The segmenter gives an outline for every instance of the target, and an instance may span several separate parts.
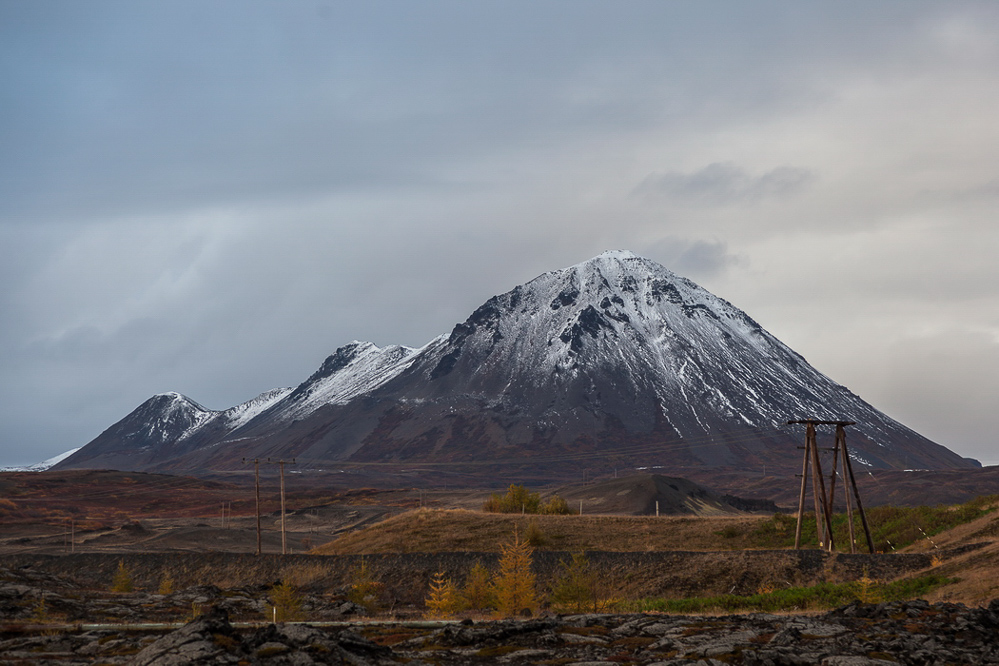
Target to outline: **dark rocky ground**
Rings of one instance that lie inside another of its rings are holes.
[[[795,665],[858,666],[866,664],[999,664],[999,603],[997,599],[987,608],[970,609],[962,605],[916,601],[871,605],[854,604],[818,616],[753,614],[728,616],[678,616],[643,614],[595,614],[498,621],[450,623],[439,627],[400,623],[330,628],[291,623],[236,629],[224,609],[218,606],[171,633],[91,628],[65,632],[7,632],[0,641],[0,654],[5,664],[75,665],[92,663],[161,666],[188,664],[343,664],[363,665],[418,664],[614,664]]]
[[[462,585],[468,572],[478,562],[495,571],[500,556],[496,553],[455,552],[366,555],[254,555],[217,553],[82,553],[62,555],[0,555],[0,618],[23,620],[30,617],[39,599],[45,599],[50,616],[72,622],[177,622],[190,613],[192,604],[208,606],[224,602],[235,621],[265,620],[272,586],[281,581],[294,585],[303,595],[304,620],[338,620],[335,600],[343,600],[354,583],[354,572],[364,562],[378,586],[380,611],[408,619],[420,613],[432,577],[438,570]],[[599,579],[598,594],[603,598],[675,597],[726,594],[753,594],[762,586],[806,586],[825,581],[855,581],[866,575],[878,580],[890,580],[931,568],[932,554],[834,554],[813,550],[682,552],[586,552],[589,562]],[[535,551],[532,566],[541,589],[549,587],[572,553],[553,551]],[[135,590],[128,594],[114,594],[110,590],[119,565],[129,570]],[[172,594],[158,594],[165,579],[171,580]],[[945,560],[962,549],[941,552]]]
[[[301,610],[310,623],[270,623],[272,585],[255,583],[223,589],[213,585],[197,585],[166,594],[139,591],[124,593],[96,590],[71,577],[33,566],[0,569],[0,664],[50,665],[107,664],[177,665],[184,664],[437,664],[446,665],[499,663],[522,664],[739,664],[762,665],[820,664],[844,666],[867,664],[999,664],[999,599],[984,608],[920,601],[852,605],[822,614],[691,616],[655,614],[616,614],[551,615],[513,620],[424,622],[416,609],[381,609],[386,620],[374,620],[334,590],[302,595]]]

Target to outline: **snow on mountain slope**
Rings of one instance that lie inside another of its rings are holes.
[[[435,393],[459,392],[482,396],[491,401],[522,401],[525,394],[549,393],[553,387],[585,392],[592,407],[614,402],[626,395],[625,409],[635,399],[643,403],[639,419],[651,428],[656,406],[671,405],[677,419],[695,422],[702,431],[709,430],[719,413],[754,427],[775,427],[797,413],[832,418],[826,405],[831,394],[852,404],[860,401],[845,389],[831,382],[737,308],[658,264],[625,251],[612,251],[566,269],[547,273],[485,303],[464,323],[456,326],[426,379],[441,380]],[[610,393],[595,390],[600,382],[618,385]],[[461,384],[446,379],[454,370]]]
[[[152,443],[160,443],[180,439],[186,439],[219,413],[207,409],[185,396],[176,392],[167,392],[153,397],[147,404],[151,418],[146,419],[139,430],[132,433],[132,437]]]
[[[211,447],[240,439],[243,431],[250,430],[260,421],[265,429],[306,417],[325,406],[342,404],[377,387],[405,368],[418,350],[400,346],[392,346],[381,349],[370,343],[355,341],[339,349],[324,362],[320,369],[298,387],[273,389],[237,406],[221,411],[208,410],[180,393],[170,392],[156,395],[85,447],[83,451],[64,462],[65,467],[81,465],[88,457],[105,456],[108,462],[121,460],[124,454],[133,466],[150,456],[136,456],[141,452],[153,451],[152,457],[181,456],[203,447]]]
[[[290,387],[268,391],[249,401],[223,411],[209,410],[180,393],[168,392],[153,396],[120,421],[111,426],[91,442],[52,466],[56,469],[86,467],[104,467],[118,469],[142,469],[151,460],[160,456],[181,455],[224,436],[248,421],[290,392]]]
[[[45,471],[77,452],[82,447],[78,447],[38,463],[22,466],[16,466],[0,467],[0,472],[38,472]]]
[[[219,413],[219,417],[224,420],[226,428],[230,431],[234,430],[244,425],[292,392],[291,388],[280,388],[268,391],[251,400]]]
[[[551,469],[566,472],[578,450],[599,450],[645,463],[669,441],[667,464],[740,467],[760,465],[793,467],[800,436],[784,426],[787,420],[810,418],[858,421],[850,436],[854,456],[876,467],[918,466],[935,469],[975,465],[901,425],[822,374],[733,305],[650,260],[620,249],[539,277],[487,301],[449,333],[417,349],[355,341],[336,350],[313,375],[295,389],[279,389],[224,412],[212,412],[177,394],[155,396],[66,462],[76,467],[97,455],[141,469],[226,469],[244,457],[283,455],[318,461],[484,461],[536,456],[548,460]]]
[[[267,391],[248,401],[222,411],[208,410],[185,396],[175,392],[164,393],[152,398],[156,402],[149,408],[155,414],[141,429],[130,435],[133,437],[153,441],[178,443],[193,438],[204,430],[210,428],[227,434],[245,424],[292,392],[291,388],[280,388]]]
[[[689,463],[713,465],[743,465],[748,457],[774,457],[773,447],[794,441],[785,421],[802,418],[857,420],[853,436],[874,466],[895,466],[906,448],[923,449],[919,456],[927,466],[967,465],[966,461],[897,423],[815,369],[736,307],[656,263],[625,251],[611,251],[568,268],[550,272],[487,301],[441,343],[426,347],[407,369],[372,393],[381,405],[395,402],[406,410],[381,413],[378,425],[350,455],[385,461],[404,453],[413,461],[420,455],[460,455],[476,437],[483,453],[526,446],[525,454],[541,447],[568,451],[577,441],[682,440],[691,443],[726,438],[726,443],[691,445]],[[374,412],[361,410],[351,418],[376,418]]]
[[[299,386],[271,411],[268,418],[288,421],[303,418],[323,406],[345,404],[360,395],[370,392],[406,369],[420,350],[397,345],[380,348],[369,342],[354,341],[336,350],[327,358],[317,372]]]

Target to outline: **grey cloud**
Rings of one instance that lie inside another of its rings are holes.
[[[637,187],[636,192],[643,195],[654,195],[701,200],[717,203],[734,203],[774,197],[782,197],[802,192],[815,178],[814,171],[799,167],[781,166],[759,175],[752,175],[744,169],[731,162],[714,162],[699,170],[687,173],[674,171],[650,175]]]
[[[649,256],[653,257],[678,274],[697,280],[718,276],[730,268],[745,263],[745,258],[731,252],[726,242],[668,237],[649,245],[645,251]]]
[[[999,196],[999,178],[997,178],[992,180],[970,188],[959,194],[964,195],[969,195],[973,197],[994,197]]]
[[[612,3],[429,3],[417,10],[408,3],[304,4],[174,2],[166,5],[102,2],[53,13],[41,2],[5,16],[0,6],[0,41],[12,55],[0,59],[0,74],[8,84],[0,92],[0,219],[38,220],[41,216],[87,218],[170,206],[175,210],[234,201],[254,206],[263,200],[341,192],[446,187],[462,163],[525,147],[558,158],[556,147],[583,136],[636,131],[665,121],[680,125],[693,119],[762,116],[799,93],[780,81],[785,60],[777,50],[746,49],[746,22],[767,33],[780,30],[756,14],[776,11],[776,6],[749,11],[734,5],[719,16],[686,4],[636,3],[623,12]],[[690,30],[699,29],[733,49],[706,50]],[[730,70],[748,57],[755,65],[752,76],[731,77]]]
[[[994,334],[964,330],[954,327],[935,335],[898,341],[885,353],[880,365],[884,409],[912,427],[945,446],[956,448],[955,444],[961,443],[965,455],[976,458],[987,464],[999,464],[999,459],[992,422],[995,409],[995,399],[999,394],[999,341]]]
[[[995,140],[954,141],[964,124],[940,125],[919,106],[948,81],[956,110],[983,119],[966,127],[993,127],[995,64],[960,48],[961,60],[940,58],[924,36],[953,13],[966,18],[988,38],[999,24],[999,5],[962,2],[737,3],[557,1],[302,2],[177,0],[167,3],[96,0],[85,3],[0,1],[0,329],[0,463],[36,462],[81,444],[155,392],[176,389],[212,408],[229,407],[266,389],[302,381],[334,348],[355,338],[415,346],[447,331],[492,294],[615,246],[634,249],[728,297],[735,281],[739,307],[768,309],[773,321],[799,321],[774,295],[817,284],[779,270],[791,255],[816,246],[816,234],[870,227],[874,218],[901,219],[912,213],[966,242],[937,271],[950,277],[978,259],[983,266],[960,285],[979,284],[976,318],[993,311],[994,254],[971,223],[958,227],[953,199],[931,212],[912,204],[900,183],[917,168],[972,187],[996,173],[987,156],[962,173],[965,152]],[[927,289],[912,289],[911,261],[879,257],[878,283],[927,302]],[[867,163],[871,149],[904,173],[876,172],[858,188],[845,170]],[[894,85],[914,92],[905,105],[880,93]],[[991,223],[991,183],[984,183],[980,215]],[[773,279],[765,290],[748,277],[751,268]],[[847,284],[878,302],[886,294]],[[720,149],[720,137],[732,137],[738,150]],[[927,160],[914,166],[906,146]],[[832,246],[851,258],[849,242]],[[898,244],[888,231],[876,243]],[[941,257],[935,237],[926,246]]]

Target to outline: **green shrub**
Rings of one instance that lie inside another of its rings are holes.
[[[540,506],[540,513],[550,515],[572,515],[576,513],[569,506],[565,499],[558,495],[554,495]]]
[[[297,621],[303,619],[302,605],[303,603],[302,597],[295,586],[282,582],[272,588],[270,597],[273,605],[274,611],[273,616],[274,620],[279,622],[292,621]]]
[[[471,610],[482,610],[495,607],[495,602],[491,580],[492,576],[487,568],[481,562],[477,562],[470,571],[461,590],[461,595],[464,607]]]
[[[525,541],[534,548],[540,548],[545,546],[549,541],[539,526],[536,520],[531,520],[525,530]]]
[[[528,513],[535,514],[539,512],[540,502],[540,495],[529,491],[525,486],[511,483],[505,495],[492,494],[483,506],[483,511],[498,513]]]
[[[580,613],[590,610],[597,613],[599,606],[596,588],[596,574],[591,568],[588,559],[583,552],[573,553],[571,561],[560,561],[561,571],[552,588],[551,601],[558,610],[566,612]]]
[[[921,539],[928,538],[959,525],[969,522],[996,510],[999,500],[999,495],[979,497],[957,506],[940,505],[935,507],[922,506],[914,507],[881,506],[868,509],[866,513],[876,551],[885,552],[905,547]],[[772,519],[761,523],[749,535],[751,546],[761,548],[780,548],[793,547],[797,520],[795,515],[775,514]],[[839,551],[849,551],[849,533],[846,514],[833,514],[833,537]],[[818,546],[815,516],[813,511],[803,516],[801,544],[805,546]],[[853,512],[854,531],[859,549],[866,549],[866,539],[859,513]]]
[[[375,581],[371,570],[366,559],[362,557],[358,565],[351,569],[350,573],[351,587],[348,597],[350,601],[364,607],[370,611],[376,611],[379,605],[379,599],[383,586],[380,582]]]
[[[641,612],[652,611],[679,613],[723,612],[728,613],[746,611],[776,612],[781,611],[830,609],[856,601],[872,600],[889,601],[917,598],[936,588],[953,583],[956,579],[932,575],[888,583],[879,583],[870,579],[865,575],[860,581],[844,583],[822,583],[809,587],[792,587],[762,594],[746,595],[724,595],[678,599],[645,599],[628,606],[628,610]]]
[[[168,595],[173,593],[175,589],[175,584],[172,576],[168,573],[164,572],[159,585],[158,594],[163,595]]]
[[[484,512],[501,513],[542,514],[555,515],[569,515],[573,513],[565,499],[557,495],[553,495],[546,502],[542,503],[539,493],[529,491],[524,485],[511,484],[505,495],[491,494],[482,507]]]

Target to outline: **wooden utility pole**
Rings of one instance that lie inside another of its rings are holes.
[[[800,545],[804,513],[804,509],[807,486],[808,474],[810,455],[810,447],[814,437],[814,426],[809,423],[806,438],[806,444],[803,459],[797,518],[795,537],[795,549],[800,549]]]
[[[856,539],[853,521],[853,515],[850,488],[846,488],[847,472],[848,454],[846,450],[845,435],[845,429],[841,426],[837,426],[836,433],[836,438],[834,448],[834,460],[832,476],[830,488],[830,495],[833,496],[835,484],[836,464],[837,457],[842,457],[843,463],[843,470],[847,519],[849,541],[851,554],[856,554]]]
[[[837,461],[837,455],[841,455],[843,460],[844,487],[848,477],[867,537],[870,553],[874,552],[873,543],[853,473],[846,445],[845,427],[856,422],[807,419],[804,420],[787,421],[788,425],[803,424],[807,425],[801,489],[799,497],[798,522],[796,529],[795,548],[800,548],[800,539],[806,491],[809,461],[813,468],[813,493],[815,504],[817,534],[821,547],[834,551],[832,519]],[[815,425],[835,425],[836,431],[832,475],[827,496],[819,462],[815,431]],[[851,552],[855,552],[855,541],[853,530],[850,489],[846,489],[848,520],[850,532]],[[820,518],[820,509],[824,516]]]
[[[262,551],[261,518],[260,496],[259,475],[259,459],[254,459],[255,489],[256,517],[256,532],[257,538],[256,555],[261,555]],[[243,464],[247,462],[244,457]]]
[[[281,518],[282,553],[287,555],[286,526],[285,491],[284,468],[285,464],[295,464],[295,460],[293,459],[290,461],[279,460],[274,462],[279,465],[280,473]],[[269,458],[267,462],[271,462]]]
[[[863,507],[859,491],[857,487],[851,461],[846,448],[845,430],[840,434],[839,429],[843,427],[839,425],[837,434],[841,439],[841,446],[844,463],[844,470],[849,478],[855,498],[856,498],[858,511],[860,513],[862,525],[864,529],[870,553],[873,554],[875,550],[870,530]]]
[[[815,505],[817,536],[819,540],[820,546],[830,551],[834,549],[832,534],[832,519],[831,510],[828,504],[824,480],[821,469],[818,447],[813,427],[812,432],[811,455],[813,470],[813,497]]]
[[[273,461],[268,458],[265,462],[279,465],[280,475],[281,528],[282,542],[282,554],[287,554],[286,529],[286,501],[284,471],[285,464],[295,464],[295,460],[288,461],[282,460]],[[254,459],[256,509],[257,527],[257,555],[260,555],[262,551],[261,542],[261,514],[260,497],[259,474],[259,459]],[[247,461],[244,457],[243,461],[245,465]]]

